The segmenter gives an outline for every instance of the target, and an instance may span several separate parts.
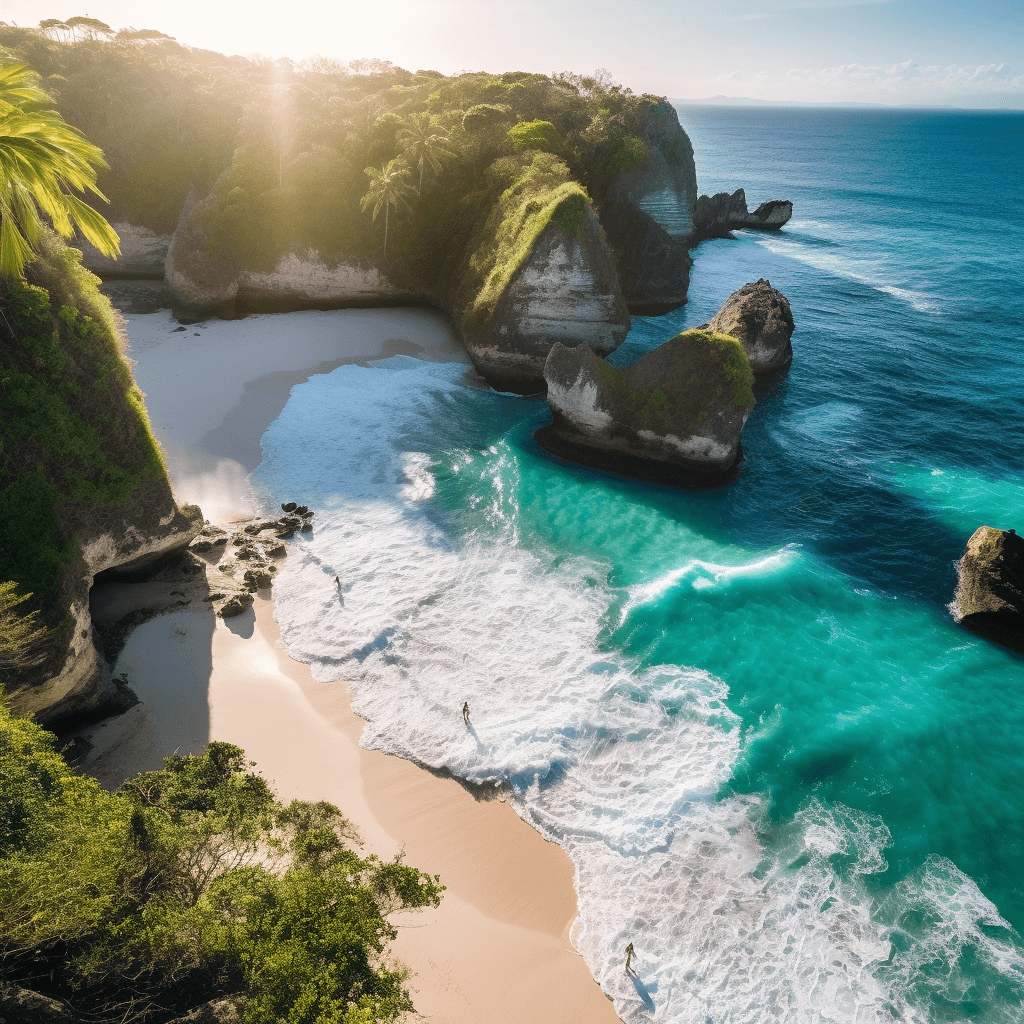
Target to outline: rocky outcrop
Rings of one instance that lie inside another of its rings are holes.
[[[568,459],[634,476],[676,484],[696,483],[723,476],[736,466],[741,456],[740,433],[755,403],[751,388],[753,376],[743,349],[737,339],[694,329],[671,339],[626,370],[618,370],[585,348],[554,345],[544,368],[553,423],[534,435],[543,448]]]
[[[629,330],[630,319],[618,285],[613,258],[592,209],[587,204],[579,232],[566,231],[552,220],[539,234],[523,264],[513,276],[482,329],[465,331],[465,346],[475,366],[496,390],[526,394],[544,391],[544,365],[553,344],[584,347],[605,356],[620,344]]]
[[[112,225],[120,237],[120,255],[115,258],[106,257],[87,241],[78,239],[75,244],[83,253],[83,267],[104,278],[135,278],[163,280],[165,262],[171,241],[171,236],[158,234],[145,227],[122,221]]]
[[[0,1024],[80,1024],[82,1018],[63,1002],[7,982],[0,982]]]
[[[792,215],[792,203],[787,200],[772,200],[761,204],[752,212],[748,211],[744,190],[740,188],[731,194],[723,192],[710,197],[701,195],[696,201],[693,216],[693,242],[716,237],[727,237],[732,230],[741,229],[778,230],[788,222]]]
[[[343,261],[332,261],[309,249],[284,254],[272,271],[257,271],[240,266],[236,261],[213,249],[205,238],[204,225],[214,199],[210,198],[186,208],[170,243],[164,267],[165,280],[172,306],[181,316],[196,317],[214,313],[228,317],[234,316],[237,307],[270,311],[281,311],[301,308],[388,305],[422,301],[422,296],[396,286],[378,269]]]
[[[754,374],[759,375],[788,368],[792,360],[791,336],[795,327],[789,301],[764,278],[754,283],[745,285],[730,296],[712,321],[705,326],[710,331],[736,338],[743,346]]]
[[[644,121],[638,128],[645,144],[644,162],[617,175],[601,205],[601,222],[616,256],[621,289],[629,311],[641,315],[657,315],[678,307],[686,301],[691,263],[688,248],[692,244],[694,207],[697,199],[697,184],[692,146],[674,108],[664,100],[648,104]]]
[[[978,528],[968,541],[964,554],[957,565],[959,579],[952,608],[956,620],[975,632],[1024,654],[1024,540],[1014,532],[983,526]]]
[[[685,241],[672,236],[649,214],[637,208],[628,197],[620,196],[606,202],[602,209],[601,223],[614,246],[621,290],[629,311],[637,315],[660,315],[676,308],[686,301],[692,260]]]
[[[76,539],[79,555],[62,571],[61,596],[68,606],[70,623],[50,635],[37,665],[15,673],[5,686],[12,714],[33,716],[42,725],[55,730],[70,722],[111,713],[124,705],[125,696],[112,679],[108,664],[95,645],[89,598],[93,582],[100,573],[132,575],[187,547],[202,527],[202,514],[196,506],[176,507],[167,478],[149,480],[122,505],[114,509],[71,505],[57,509],[62,534]]]

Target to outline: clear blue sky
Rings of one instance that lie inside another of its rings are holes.
[[[1024,107],[1024,2],[1020,0],[711,0],[440,0],[351,0],[282,2],[221,0],[1,0],[0,19],[31,26],[43,18],[87,14],[116,27],[157,28],[188,44],[233,53],[303,58],[322,53],[342,60],[377,56],[412,70],[429,67],[447,73],[465,70],[591,71],[601,67],[635,90],[688,98],[722,95],[818,102],[844,101]]]

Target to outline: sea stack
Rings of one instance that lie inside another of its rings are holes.
[[[754,375],[760,375],[788,368],[792,360],[791,338],[794,328],[794,321],[788,299],[765,279],[760,279],[756,282],[745,285],[731,295],[707,327],[710,331],[734,337],[742,344]]]
[[[635,477],[679,485],[699,483],[721,478],[736,466],[741,458],[740,433],[755,403],[751,387],[754,378],[742,345],[734,338],[701,330],[689,330],[670,340],[626,370],[618,370],[584,346],[569,348],[556,344],[547,359],[544,370],[553,422],[534,435],[544,449],[570,460]]]
[[[957,564],[959,579],[953,604],[954,615],[959,622],[976,633],[1024,654],[1024,540],[1013,531],[983,526],[978,528],[968,541],[964,554]]]

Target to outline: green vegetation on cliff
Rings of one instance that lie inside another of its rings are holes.
[[[61,999],[94,1022],[165,1022],[212,998],[236,993],[246,997],[245,1019],[253,1024],[364,1024],[396,1020],[412,1009],[403,970],[386,961],[387,946],[397,933],[386,917],[395,910],[439,905],[440,882],[402,863],[359,856],[352,847],[356,835],[337,809],[327,803],[279,802],[262,778],[250,771],[240,748],[213,742],[204,755],[166,758],[164,769],[136,777],[112,794],[70,768],[54,747],[54,737],[26,719],[13,719],[0,702],[0,974],[7,980]],[[9,628],[11,612],[0,609],[0,657]]]
[[[0,562],[4,576],[32,594],[52,625],[60,618],[59,593],[61,568],[76,557],[76,542],[62,532],[58,514],[61,507],[88,506],[100,509],[121,505],[147,480],[165,473],[162,458],[151,431],[142,398],[122,350],[123,339],[110,303],[97,289],[98,279],[80,266],[81,252],[65,247],[52,233],[39,237],[39,257],[26,268],[27,280],[0,276],[0,385],[5,399],[0,405]]]
[[[667,105],[656,97],[635,94],[604,76],[470,73],[448,78],[433,71],[410,72],[379,61],[344,65],[323,57],[302,63],[212,55],[149,32],[66,41],[57,26],[47,31],[0,26],[0,43],[40,72],[65,116],[105,151],[110,166],[98,181],[112,203],[110,216],[168,234],[190,198],[203,200],[203,234],[208,252],[227,265],[270,272],[286,252],[312,250],[328,261],[380,266],[394,283],[476,322],[493,306],[495,285],[509,281],[521,262],[523,245],[552,220],[578,224],[583,201],[600,206],[617,175],[644,162]],[[414,170],[410,212],[373,219],[359,210],[368,187],[365,168],[381,168],[403,155]],[[544,164],[544,173],[532,169],[535,155],[559,157]],[[488,288],[482,296],[469,287],[471,281]]]

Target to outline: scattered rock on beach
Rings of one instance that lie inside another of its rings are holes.
[[[253,604],[253,597],[251,593],[243,592],[234,594],[217,609],[217,615],[222,618],[227,618],[236,616],[248,610]]]
[[[969,539],[964,554],[957,565],[959,579],[952,608],[957,620],[972,631],[1024,654],[1024,540],[1013,531],[981,526]]]

